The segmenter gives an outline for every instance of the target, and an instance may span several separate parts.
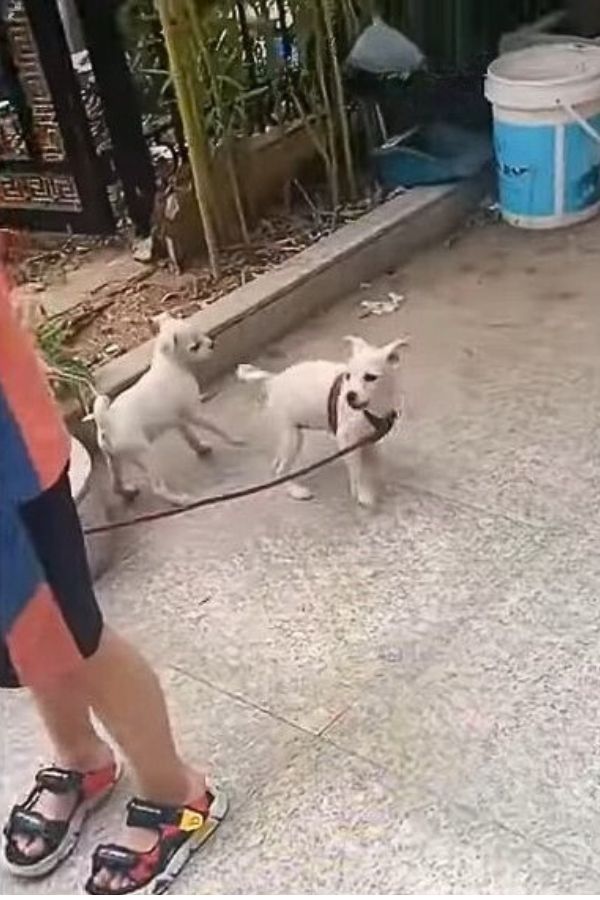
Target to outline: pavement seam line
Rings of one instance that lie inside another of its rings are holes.
[[[413,494],[427,496],[436,500],[453,506],[482,514],[495,519],[502,519],[512,524],[534,532],[545,533],[560,532],[570,524],[565,522],[562,526],[549,526],[541,523],[520,519],[500,510],[487,508],[470,501],[444,494],[431,488],[427,488],[405,482],[397,482],[399,488]]]
[[[535,847],[595,877],[600,879],[600,871],[574,858],[565,855],[553,847],[531,838],[512,827],[498,820],[483,815],[474,807],[451,800],[445,800],[429,787],[424,787],[425,791],[437,807],[454,808],[469,816],[475,824],[482,826],[491,825],[521,840],[525,847]],[[354,750],[352,750],[337,742],[327,735],[322,735],[321,740],[345,755],[370,765],[382,774],[399,782],[399,777],[386,766],[379,762]],[[425,808],[427,804],[417,804],[407,812],[412,812]]]
[[[214,683],[207,679],[189,671],[183,667],[177,664],[170,664],[168,668],[205,686],[249,708],[259,712],[297,731],[302,734],[311,738],[319,738],[320,734],[294,722],[262,705],[242,695]]]

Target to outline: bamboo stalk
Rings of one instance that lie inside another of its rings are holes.
[[[342,4],[343,16],[345,25],[346,35],[349,47],[352,45],[358,36],[360,29],[360,23],[352,4],[352,0],[342,0]]]
[[[203,125],[198,109],[198,98],[194,96],[190,81],[188,32],[182,19],[182,4],[171,0],[156,0],[162,27],[175,89],[188,148],[195,192],[204,232],[212,275],[216,281],[220,276],[219,248],[212,207],[209,159]]]
[[[330,160],[329,176],[332,205],[334,212],[338,209],[340,196],[339,181],[339,172],[337,146],[335,128],[335,121],[324,68],[324,58],[323,38],[318,7],[314,5],[314,19],[316,50],[315,55],[317,76],[321,91],[325,115],[326,127],[328,135]]]
[[[309,117],[303,108],[301,103],[295,91],[291,90],[291,96],[301,121],[313,143],[317,151],[322,158],[329,170],[331,163],[327,149],[320,138],[316,130],[312,125]]]
[[[357,190],[351,144],[350,131],[345,101],[345,97],[340,67],[337,55],[337,44],[331,6],[332,0],[321,0],[321,4],[326,34],[330,52],[334,84],[336,92],[337,112],[340,124],[342,143],[343,156],[345,167],[347,184],[350,198],[355,199]]]
[[[194,25],[198,25],[201,45],[203,30],[203,19],[198,10],[197,4],[199,0],[170,0],[178,4],[183,3],[184,18],[187,29],[187,43],[188,55],[186,67],[186,75],[190,92],[194,102],[193,109],[202,138],[203,158],[203,166],[206,174],[205,189],[205,195],[216,231],[221,240],[227,239],[227,224],[221,205],[217,200],[214,187],[211,146],[206,126],[205,115],[205,108],[211,104],[206,102],[206,81],[200,64],[199,53],[202,47],[195,44],[195,34]]]
[[[239,179],[234,154],[232,150],[232,139],[231,124],[229,120],[225,121],[224,108],[222,95],[215,72],[210,49],[207,44],[199,13],[193,1],[190,4],[190,16],[195,42],[200,53],[206,70],[215,108],[218,114],[223,134],[223,146],[224,158],[243,243],[247,245],[250,243],[248,224],[243,202]]]
[[[246,215],[244,207],[238,174],[236,167],[235,158],[231,145],[231,135],[228,134],[224,139],[224,148],[225,162],[231,187],[242,238],[244,245],[250,245],[250,238]]]

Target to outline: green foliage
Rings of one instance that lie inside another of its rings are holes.
[[[42,321],[36,330],[36,338],[41,355],[47,369],[47,373],[57,399],[62,400],[76,398],[84,408],[87,408],[92,390],[92,377],[87,365],[68,349],[69,332],[68,328],[59,318],[47,318]]]
[[[301,119],[322,161],[330,187],[331,208],[336,211],[344,197],[356,197],[354,142],[342,76],[342,63],[361,26],[357,0],[222,0],[207,7],[205,0],[156,0],[190,161],[194,184],[213,273],[218,274],[218,246],[226,239],[222,211],[213,184],[212,166],[217,153],[223,158],[243,240],[249,239],[239,173],[240,153],[236,152],[236,142],[242,138]],[[143,29],[132,44],[141,47],[137,56],[140,77],[153,76],[159,64],[143,48]],[[151,0],[131,0],[127,28],[135,30],[138,15],[147,29]],[[165,87],[155,97],[159,105],[165,101]]]
[[[129,0],[119,9],[119,20],[128,53],[130,66],[137,86],[143,114],[151,118],[160,118],[168,113],[169,94],[171,81],[160,23],[153,0]]]

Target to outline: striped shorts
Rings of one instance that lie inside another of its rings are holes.
[[[78,665],[97,650],[102,632],[103,622],[93,589],[80,522],[70,488],[66,469],[57,482],[38,497],[20,506],[0,502],[0,687],[35,686],[75,671]]]

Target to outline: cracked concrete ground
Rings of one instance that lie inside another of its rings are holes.
[[[219,833],[182,875],[177,890],[190,893],[596,893],[600,888],[600,688],[598,611],[600,512],[600,221],[565,233],[528,234],[497,225],[470,230],[451,245],[431,250],[284,340],[260,361],[275,368],[300,358],[342,354],[341,336],[353,331],[382,342],[407,331],[414,341],[405,361],[407,420],[385,444],[387,492],[377,515],[352,507],[341,464],[313,477],[317,498],[300,505],[276,492],[120,534],[115,565],[97,586],[106,615],[147,653],[161,673],[182,746],[192,760],[206,762],[231,793],[231,814]],[[249,386],[227,381],[212,406],[213,415],[250,439],[247,450],[216,449],[213,461],[199,463],[174,439],[160,448],[174,484],[206,493],[265,478],[271,442]],[[26,697],[4,694],[0,699],[4,752],[0,800],[3,811],[26,786],[44,751]],[[126,781],[85,832],[78,855],[36,890],[44,893],[81,891],[92,846],[113,836],[131,785]],[[384,296],[389,289],[407,295],[406,305],[393,316],[360,320],[357,303],[365,295]],[[32,889],[3,876],[2,892],[10,894]],[[330,445],[315,437],[305,454],[315,457]]]

